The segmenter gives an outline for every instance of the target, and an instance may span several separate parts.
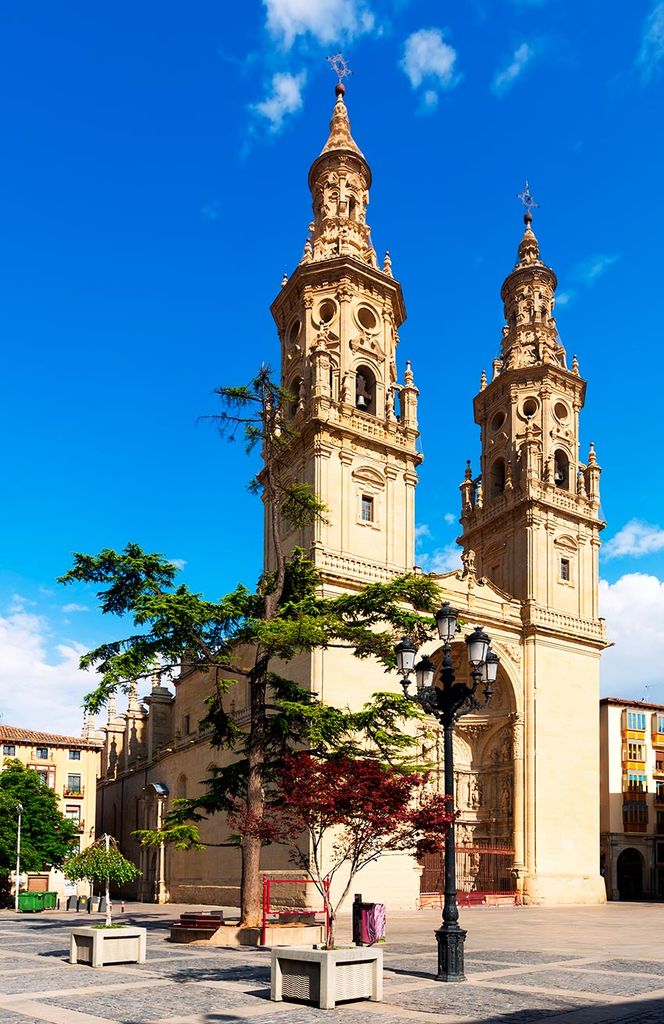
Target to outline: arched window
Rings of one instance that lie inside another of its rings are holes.
[[[506,466],[504,458],[496,458],[492,464],[490,474],[490,497],[494,498],[503,494],[505,486],[506,474]]]
[[[187,778],[185,774],[181,774],[177,781],[176,794],[177,798],[182,799],[186,798],[187,794]]]
[[[375,375],[369,367],[363,365],[357,368],[356,374],[355,405],[358,410],[375,415],[376,409],[376,382]]]
[[[569,491],[569,481],[570,473],[569,456],[561,449],[557,449],[554,455],[554,482],[555,486]]]

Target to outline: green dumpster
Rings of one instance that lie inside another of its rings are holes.
[[[43,892],[43,908],[46,910],[56,909],[58,902],[58,896],[57,892]]]
[[[19,893],[18,902],[18,910],[24,912],[36,912],[44,910],[44,893],[40,892],[31,892],[27,892]]]

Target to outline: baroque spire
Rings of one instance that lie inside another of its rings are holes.
[[[371,182],[371,171],[365,157],[353,138],[347,109],[344,101],[345,87],[341,81],[335,86],[336,100],[331,119],[328,138],[320,154],[313,163],[309,173],[309,185],[312,195],[314,219],[310,227],[311,239],[304,262],[313,262],[345,255],[353,256],[374,267],[378,266],[366,218]]]
[[[530,194],[527,182],[524,192],[519,197],[526,209],[524,216],[525,229],[518,248],[518,260],[513,270],[504,281],[501,291],[506,322],[502,334],[502,370],[549,363],[566,367],[565,351],[559,338],[553,313],[557,280],[555,272],[541,260],[538,240],[532,228],[532,209],[537,206]]]

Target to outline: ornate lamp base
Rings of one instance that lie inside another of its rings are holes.
[[[438,972],[435,980],[446,982],[461,982],[466,980],[464,972],[464,945],[467,932],[457,924],[445,923],[435,932],[438,948]]]

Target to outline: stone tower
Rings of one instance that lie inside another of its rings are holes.
[[[414,495],[420,454],[417,450],[417,391],[408,362],[402,385],[397,383],[396,354],[398,331],[406,316],[401,287],[392,274],[389,253],[379,268],[366,217],[371,179],[369,164],[352,137],[344,98],[345,88],[340,82],[326,144],[308,172],[314,213],[301,261],[290,278],[284,278],[281,291],[271,307],[281,341],[281,384],[291,397],[285,413],[297,437],[287,451],[283,469],[292,479],[310,484],[329,511],[324,522],[289,532],[286,524],[282,538],[286,550],[298,545],[306,550],[327,579],[361,583],[384,579],[414,568]],[[269,566],[272,543],[266,532],[266,561]]]
[[[599,661],[607,639],[598,608],[598,560],[602,522],[599,493],[600,470],[592,444],[585,464],[579,458],[579,417],[584,404],[586,387],[575,356],[569,368],[553,315],[556,275],[541,259],[528,208],[517,263],[502,285],[505,320],[500,355],[494,362],[491,382],[483,372],[480,391],[474,400],[475,420],[481,428],[481,474],[474,479],[469,464],[461,487],[464,570],[492,589],[516,610],[520,621],[519,683],[513,687],[518,707],[515,719],[524,735],[513,740],[523,759],[514,770],[514,785],[523,791],[514,801],[523,825],[515,821],[515,866],[525,903],[603,903],[606,894],[598,871]]]
[[[477,573],[534,609],[550,609],[587,620],[598,619],[598,578],[599,534],[604,526],[599,509],[599,468],[592,443],[585,464],[579,459],[579,415],[584,405],[586,384],[580,376],[576,356],[569,369],[553,315],[556,275],[540,258],[538,242],[532,230],[532,214],[528,210],[516,264],[501,288],[505,319],[500,356],[494,362],[491,382],[483,374],[480,391],[474,401],[475,420],[481,428],[481,475],[473,480],[469,463],[462,486],[462,538],[465,553],[473,552]]]

